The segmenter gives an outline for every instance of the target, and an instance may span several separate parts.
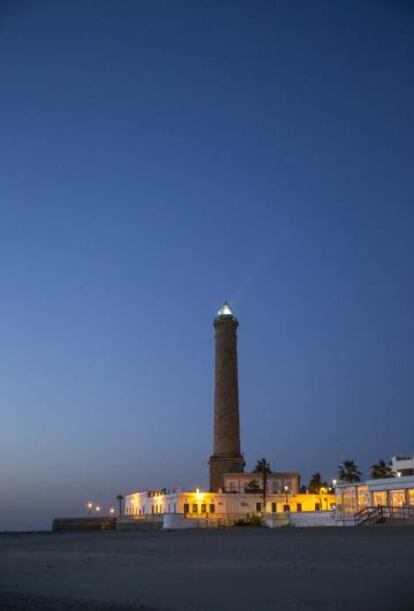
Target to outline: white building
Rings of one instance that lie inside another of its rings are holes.
[[[414,475],[414,456],[408,457],[396,456],[391,457],[391,466],[392,470],[395,474],[399,474],[402,476],[410,475]]]
[[[141,491],[130,494],[125,497],[125,515],[136,519],[140,519],[168,514],[179,514],[189,518],[214,517],[240,517],[255,514],[278,514],[291,512],[326,511],[333,509],[335,499],[334,495],[325,490],[318,494],[307,494],[293,493],[287,489],[284,493],[272,494],[267,494],[265,501],[262,493],[240,493],[227,492],[221,493],[197,491],[176,491],[161,490],[157,491]]]
[[[391,511],[394,509],[412,508],[414,518],[414,475],[408,476],[400,476],[381,479],[374,479],[356,483],[345,483],[337,484],[335,489],[336,495],[336,511],[338,519],[350,520],[354,518],[355,514],[367,508],[375,509],[380,506],[387,508]]]

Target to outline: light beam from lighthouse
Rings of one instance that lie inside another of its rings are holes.
[[[243,473],[245,463],[240,448],[239,400],[238,385],[237,342],[237,333],[238,321],[227,302],[223,306],[219,309],[214,320],[215,334],[215,382],[214,405],[214,452],[209,461],[210,473],[210,491],[224,490],[224,473]]]

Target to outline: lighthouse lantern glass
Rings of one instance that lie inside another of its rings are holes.
[[[217,312],[217,316],[232,316],[234,315],[232,310],[227,302],[226,301]]]

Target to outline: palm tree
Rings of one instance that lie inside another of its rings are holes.
[[[312,475],[309,483],[308,488],[309,492],[313,494],[319,494],[321,488],[328,488],[328,485],[326,481],[322,481],[321,473],[317,472]]]
[[[391,467],[386,464],[384,460],[379,460],[378,462],[371,466],[371,478],[376,479],[388,478],[393,477],[393,473]]]
[[[362,473],[359,470],[356,464],[353,460],[344,460],[341,465],[338,466],[338,479],[343,482],[350,482],[348,483],[360,482]]]
[[[262,487],[263,499],[264,511],[265,509],[266,501],[267,487],[267,483],[268,475],[272,472],[270,467],[270,463],[264,458],[258,461],[254,470],[255,473],[262,473]]]
[[[248,493],[257,493],[261,491],[260,487],[256,480],[252,480],[248,482],[244,489],[245,492]]]
[[[124,500],[124,496],[122,494],[118,494],[120,495],[117,495],[116,500],[118,501],[119,505],[119,516],[122,516],[123,513],[122,508],[122,503]]]

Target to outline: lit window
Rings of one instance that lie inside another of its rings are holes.
[[[302,510],[302,505],[301,503],[297,503],[297,512],[301,512]]]
[[[214,504],[210,504],[209,507],[209,512],[211,513],[215,513],[215,506]]]
[[[192,506],[192,513],[198,513],[198,504],[194,503]]]
[[[390,495],[391,505],[395,507],[400,507],[405,505],[406,501],[405,490],[391,490]]]

